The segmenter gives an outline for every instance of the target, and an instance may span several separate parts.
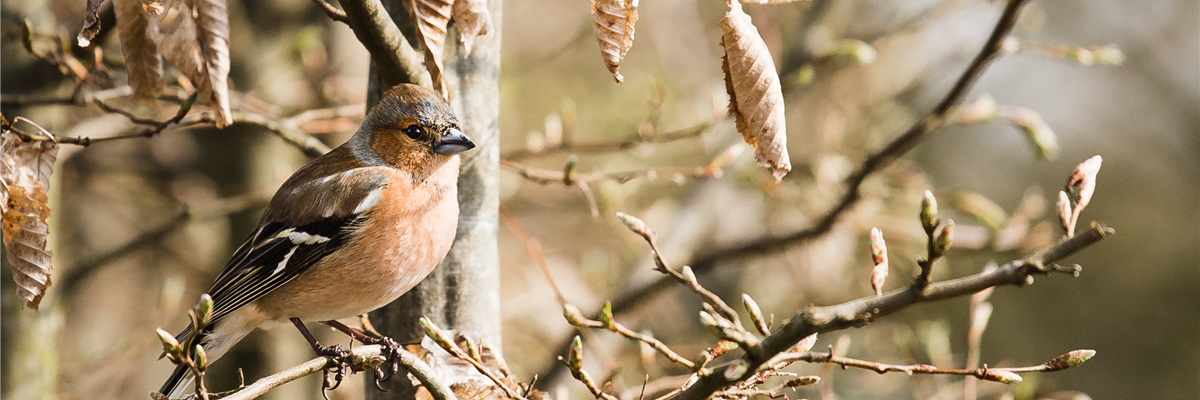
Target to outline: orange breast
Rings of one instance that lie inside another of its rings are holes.
[[[294,317],[309,321],[322,321],[350,317],[374,310],[393,301],[418,283],[433,270],[447,253],[455,237],[458,211],[453,174],[446,184],[437,184],[439,172],[414,186],[408,176],[396,176],[385,190],[381,201],[366,213],[367,220],[359,231],[347,241],[343,248],[331,254],[292,281],[254,302],[268,318],[279,321]],[[448,172],[457,173],[457,167]]]

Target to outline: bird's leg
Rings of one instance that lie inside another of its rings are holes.
[[[355,340],[367,345],[386,345],[390,342],[394,342],[395,341],[387,337],[374,337],[358,329],[346,325],[336,320],[323,321],[322,323],[346,334],[350,336]]]
[[[290,320],[305,338],[318,356],[334,357],[335,367],[332,382],[330,378],[329,369],[323,370],[322,389],[322,394],[326,400],[330,399],[329,398],[326,391],[335,389],[340,385],[346,373],[349,363],[345,358],[351,353],[345,347],[336,344],[328,347],[321,346],[315,338],[307,329],[299,318],[290,318]]]
[[[290,320],[305,338],[316,354],[320,356],[343,357],[349,354],[349,350],[342,346],[336,344],[332,346],[322,346],[307,329],[299,318],[290,318]]]

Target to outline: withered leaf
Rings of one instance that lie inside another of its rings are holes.
[[[620,64],[633,43],[636,22],[638,18],[637,12],[638,0],[591,0],[591,13],[593,20],[594,32],[597,38],[602,57],[606,66],[617,82],[623,82],[623,77],[619,71]]]
[[[443,60],[446,31],[452,11],[452,0],[408,0],[407,5],[414,24],[419,41],[424,47],[425,66],[429,70],[434,90],[445,97],[447,91],[443,75]]]
[[[725,50],[722,67],[725,74],[726,87],[730,98],[730,115],[736,118],[736,128],[746,142],[754,147],[758,165],[771,169],[776,180],[780,180],[791,168],[786,142],[786,125],[782,92],[777,71],[767,47],[749,17],[735,0],[730,4],[730,10],[720,24],[722,31],[722,45]]]
[[[456,22],[459,33],[459,40],[468,55],[470,54],[474,41],[477,36],[486,35],[491,28],[492,23],[490,13],[487,7],[487,0],[455,0],[453,4],[452,13],[452,19]]]
[[[113,0],[113,6],[117,21],[119,39],[129,77],[129,83],[132,89],[134,100],[142,102],[152,102],[164,89],[162,62],[156,45],[150,36],[149,21],[143,12],[141,3],[137,0]]]
[[[229,39],[229,26],[226,0],[195,0],[197,27],[197,38],[206,67],[207,78],[201,88],[208,86],[209,90],[208,94],[210,104],[216,111],[216,125],[221,128],[233,122],[230,109],[227,78],[230,68]]]
[[[84,23],[77,38],[78,45],[85,48],[90,46],[90,42],[101,29],[99,18],[100,11],[104,0],[88,0],[84,16]]]
[[[159,14],[165,10],[164,0],[140,0],[144,11],[149,14]]]
[[[57,145],[52,142],[25,142],[16,135],[6,134],[0,140],[0,182],[4,183],[0,191],[0,209],[3,213],[2,230],[6,254],[13,271],[14,279],[18,287],[18,297],[26,307],[36,311],[46,290],[50,285],[53,268],[47,246],[49,208],[47,204],[47,193],[52,167],[57,155]]]
[[[230,110],[227,78],[229,70],[229,25],[225,0],[194,0],[189,3],[182,0],[168,0],[163,3],[163,12],[150,15],[151,35],[164,57],[179,69],[206,97],[214,111],[217,127],[223,127],[233,122]]]

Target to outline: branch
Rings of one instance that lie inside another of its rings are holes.
[[[611,305],[606,303],[603,309],[599,320],[592,320],[582,316],[578,308],[568,303],[563,303],[564,315],[570,324],[578,328],[588,328],[608,330],[630,339],[646,344],[672,361],[692,370],[697,368],[696,364],[680,355],[671,349],[664,343],[649,335],[645,335],[634,331],[615,321],[611,313]]]
[[[832,349],[828,352],[799,352],[782,354],[766,364],[770,365],[800,361],[812,363],[824,363],[847,367],[854,367],[873,371],[882,374],[890,372],[901,372],[909,375],[922,374],[972,376],[979,379],[1011,384],[1023,380],[1018,373],[1042,372],[1049,372],[1062,370],[1080,365],[1095,355],[1095,350],[1074,350],[1039,365],[1024,367],[990,368],[985,365],[981,368],[970,368],[962,369],[940,368],[926,364],[919,364],[901,365],[881,363],[835,355]]]
[[[686,176],[699,177],[712,177],[707,175],[704,167],[675,167],[616,172],[569,173],[565,172],[534,168],[511,161],[502,159],[499,164],[515,172],[525,179],[542,185],[555,184],[562,184],[566,186],[577,186],[604,180],[611,180],[622,184],[641,177],[652,179],[660,177],[668,177],[677,180]]]
[[[993,287],[1004,285],[1026,286],[1033,283],[1033,274],[1067,273],[1078,274],[1078,266],[1071,268],[1059,267],[1054,263],[1103,239],[1114,232],[1111,228],[1098,225],[1080,234],[1060,242],[1027,258],[1010,262],[995,271],[981,273],[958,279],[930,284],[922,288],[917,284],[879,296],[866,297],[838,305],[823,307],[810,306],[800,312],[778,331],[762,339],[763,358],[745,356],[731,364],[739,364],[747,367],[747,373],[751,374],[770,357],[786,351],[804,338],[815,333],[824,333],[868,324],[877,318],[897,312],[915,304],[969,295]],[[746,377],[735,375],[726,380],[727,365],[714,369],[712,374],[702,377],[695,385],[681,393],[680,399],[705,399],[713,393]],[[1024,370],[1013,370],[1017,372],[1033,372]]]
[[[348,19],[347,23],[360,41],[372,56],[372,60],[380,68],[380,72],[385,88],[407,82],[427,87],[431,85],[429,75],[423,64],[423,56],[411,46],[383,6],[379,0],[339,0]]]
[[[710,178],[719,177],[724,173],[723,169],[744,150],[745,146],[739,143],[729,147],[717,155],[705,165],[694,167],[679,167],[657,168],[619,172],[602,172],[580,173],[576,172],[578,160],[575,156],[569,158],[561,171],[534,168],[506,159],[500,159],[501,166],[511,169],[526,179],[543,185],[552,184],[562,184],[566,186],[577,186],[584,187],[593,182],[605,180],[612,180],[622,184],[641,177],[652,179],[663,177],[679,182],[687,177],[702,178]]]
[[[291,118],[281,120],[264,114],[246,111],[232,111],[232,124],[249,124],[256,125],[269,131],[282,139],[287,143],[299,149],[308,157],[315,158],[330,151],[330,147],[315,137],[301,130],[297,119]],[[204,112],[184,119],[180,124],[185,127],[203,124],[215,124],[214,114],[210,112]]]
[[[341,22],[349,25],[350,23],[349,19],[345,13],[324,0],[312,0],[328,17],[335,21]]]
[[[84,94],[80,99],[89,99],[105,112],[122,115],[135,124],[149,126],[146,130],[135,133],[105,137],[92,138],[84,136],[74,137],[52,137],[48,135],[35,135],[16,128],[10,130],[27,141],[53,141],[60,144],[71,144],[86,147],[96,143],[120,140],[152,137],[175,125],[186,128],[198,125],[214,124],[215,120],[212,111],[187,116],[199,91],[183,100],[176,114],[171,118],[165,121],[141,118],[129,112],[108,104],[107,99],[121,95],[125,91],[116,91],[102,96]],[[331,150],[329,146],[300,128],[301,124],[320,119],[342,118],[352,114],[349,110],[352,105],[327,109],[309,110],[288,118],[280,119],[269,115],[248,111],[235,110],[232,114],[233,123],[251,124],[264,128],[300,150],[308,157],[315,158]],[[58,104],[78,104],[73,98],[65,98],[45,99]]]
[[[698,137],[712,130],[716,121],[709,121],[700,123],[683,129],[646,136],[636,133],[629,135],[625,139],[617,141],[599,141],[579,143],[564,141],[554,146],[550,146],[537,149],[529,149],[523,148],[511,150],[502,153],[502,159],[509,160],[520,160],[533,157],[565,153],[598,153],[627,150],[649,143],[665,143]]]
[[[318,357],[304,363],[272,375],[260,379],[250,385],[220,399],[222,400],[247,400],[256,398],[281,385],[338,365],[338,360],[334,357]],[[430,367],[414,355],[405,351],[400,351],[398,356],[401,364],[409,373],[413,374],[430,393],[435,400],[457,400],[450,388],[445,384],[434,378],[434,374]],[[347,358],[352,360],[359,359],[369,359],[382,357],[380,345],[370,345],[353,348]]]

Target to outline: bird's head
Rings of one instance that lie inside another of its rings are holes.
[[[402,84],[390,89],[384,94],[379,103],[370,110],[357,135],[363,135],[361,143],[378,159],[394,167],[411,172],[418,172],[438,167],[458,154],[476,146],[463,132],[451,108],[438,94],[416,85]]]

